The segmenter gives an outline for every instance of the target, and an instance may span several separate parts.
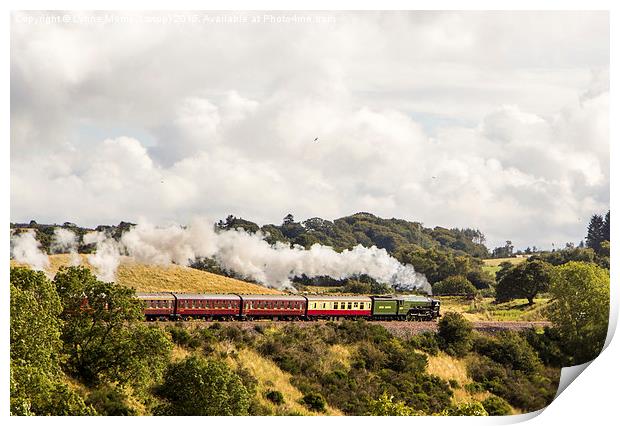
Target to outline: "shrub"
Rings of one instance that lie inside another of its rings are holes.
[[[127,397],[121,389],[113,386],[104,386],[94,390],[91,393],[85,403],[92,405],[99,415],[110,416],[128,416],[137,414],[136,410],[128,404]]]
[[[498,416],[509,415],[513,412],[510,406],[503,398],[493,395],[483,400],[482,404],[484,408],[490,416]]]
[[[234,372],[223,362],[207,360],[201,357],[191,356],[178,363],[172,364],[166,373],[164,382],[158,392],[168,403],[158,409],[159,414],[176,415],[247,415],[249,406],[249,395],[239,376]]]
[[[488,416],[487,412],[481,403],[476,401],[476,402],[465,403],[450,407],[443,411],[442,411],[441,415],[448,416]]]
[[[437,337],[436,333],[432,332],[426,332],[413,336],[408,342],[410,347],[416,349],[423,351],[431,355],[437,355],[439,350],[439,346]]]
[[[433,285],[433,293],[437,295],[457,295],[474,296],[477,292],[476,288],[467,278],[460,276],[451,276]]]
[[[312,411],[321,412],[325,412],[325,407],[326,403],[325,398],[321,394],[315,393],[311,393],[304,395],[301,401],[306,407]]]
[[[166,330],[170,333],[172,340],[175,344],[189,348],[196,348],[201,345],[200,339],[194,336],[185,328],[179,324],[178,325],[166,327]]]
[[[526,340],[517,333],[512,331],[503,331],[493,337],[481,336],[475,341],[474,350],[479,353],[486,356],[500,364],[511,367],[512,369],[527,372],[533,372],[540,369],[542,365],[536,353]]]
[[[448,354],[456,356],[463,356],[470,350],[472,343],[472,324],[464,318],[461,314],[453,312],[447,312],[439,322],[438,338],[440,339],[440,347]]]
[[[274,404],[276,405],[280,405],[284,403],[284,397],[282,393],[280,391],[276,390],[268,390],[265,394],[265,398],[270,401]]]
[[[369,406],[369,410],[365,415],[372,416],[411,416],[420,414],[417,411],[408,406],[403,402],[393,402],[393,396],[389,396],[385,391],[379,398],[370,402]]]

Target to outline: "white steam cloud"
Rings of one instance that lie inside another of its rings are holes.
[[[401,264],[384,250],[376,247],[366,248],[360,245],[340,253],[328,247],[315,243],[308,251],[300,246],[291,247],[283,243],[270,244],[263,239],[263,233],[250,234],[242,230],[215,232],[211,224],[203,220],[194,220],[189,227],[176,226],[158,227],[147,224],[139,224],[124,234],[119,243],[103,233],[95,232],[85,235],[84,243],[97,243],[97,252],[89,257],[89,262],[96,267],[99,279],[112,281],[120,261],[121,254],[125,254],[142,263],[165,265],[173,263],[186,266],[197,258],[214,258],[222,268],[267,286],[279,288],[291,288],[291,278],[304,274],[309,277],[326,276],[339,279],[361,274],[366,274],[377,280],[400,288],[417,289],[430,293],[431,287],[423,274],[417,273],[412,266]]]
[[[68,253],[71,255],[70,262],[70,266],[77,266],[81,264],[81,259],[78,253],[78,240],[75,233],[65,228],[55,228],[51,246],[52,253]]]
[[[48,256],[40,248],[41,244],[36,240],[34,231],[29,231],[16,234],[11,234],[11,255],[15,261],[29,265],[34,270],[43,271],[50,266]]]

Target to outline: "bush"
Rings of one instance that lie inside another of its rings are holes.
[[[477,292],[476,287],[466,278],[462,276],[451,276],[433,285],[433,293],[437,295],[455,295],[474,296]]]
[[[218,415],[247,415],[250,401],[248,392],[238,375],[222,362],[209,360],[196,356],[191,356],[178,363],[172,364],[166,373],[164,382],[158,392],[168,403],[158,409],[159,414],[174,415],[199,415],[203,416]]]
[[[310,393],[303,396],[301,403],[305,405],[309,410],[319,412],[325,412],[325,407],[326,403],[325,399],[321,394],[315,393]]]
[[[283,395],[280,391],[276,390],[270,390],[265,393],[265,398],[270,401],[274,404],[276,405],[280,405],[284,403],[284,399]]]
[[[476,402],[465,403],[450,407],[443,411],[442,411],[441,415],[448,416],[488,416],[487,412],[481,403],[476,401]]]
[[[526,340],[517,333],[512,331],[503,331],[493,337],[481,336],[475,341],[474,350],[480,354],[486,356],[498,363],[516,370],[527,372],[534,372],[542,367],[541,363],[536,353]]]
[[[410,347],[416,349],[423,351],[431,355],[437,355],[439,350],[439,346],[437,337],[436,333],[432,332],[426,332],[413,336],[408,342]]]
[[[178,325],[165,327],[170,334],[173,342],[178,345],[188,348],[196,348],[201,345],[200,339],[194,336],[185,328],[179,324]]]
[[[513,412],[510,406],[503,398],[496,396],[492,395],[484,400],[482,404],[484,408],[490,416],[498,416],[509,415]]]
[[[464,318],[461,314],[453,312],[448,312],[440,319],[438,326],[438,337],[440,341],[440,348],[450,355],[462,357],[470,350],[472,343],[472,337],[473,333],[471,323]]]
[[[128,416],[137,414],[136,410],[128,404],[127,397],[121,389],[113,386],[104,386],[94,390],[91,393],[85,403],[92,405],[99,415],[110,416]]]

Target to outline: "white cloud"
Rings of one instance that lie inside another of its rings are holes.
[[[194,214],[221,217],[234,213],[263,223],[277,221],[289,211],[300,217],[319,216],[333,218],[359,211],[423,221],[428,226],[475,226],[485,231],[492,245],[511,238],[517,245],[547,246],[582,239],[588,217],[609,207],[608,64],[608,15],[603,13],[433,13],[337,15],[337,24],[303,25],[158,25],[12,25],[11,220],[70,221],[91,225],[144,218],[157,222],[187,222]],[[89,129],[123,128],[122,134],[90,135],[80,130],[87,124]]]

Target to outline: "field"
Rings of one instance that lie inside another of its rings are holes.
[[[163,266],[139,264],[129,258],[123,258],[117,272],[116,283],[133,288],[137,291],[150,292],[160,291],[193,292],[259,294],[278,294],[282,292],[255,284],[191,268],[175,265]],[[71,262],[71,256],[67,254],[49,255],[50,263],[49,274],[55,274],[61,266],[68,266]],[[88,263],[87,255],[80,255],[82,264],[92,270],[94,268]],[[19,265],[11,259],[11,266]]]
[[[488,272],[493,276],[495,276],[496,272],[500,270],[499,265],[504,262],[508,262],[514,265],[520,264],[528,259],[524,257],[517,258],[515,257],[513,258],[507,258],[485,259],[483,260],[484,264],[482,268],[484,271]]]
[[[545,320],[545,309],[549,301],[547,298],[535,298],[534,305],[530,306],[526,299],[518,299],[508,302],[498,304],[494,303],[494,298],[488,298],[469,300],[467,298],[455,296],[436,297],[441,300],[441,313],[456,312],[460,313],[467,319],[471,321],[540,321]]]

